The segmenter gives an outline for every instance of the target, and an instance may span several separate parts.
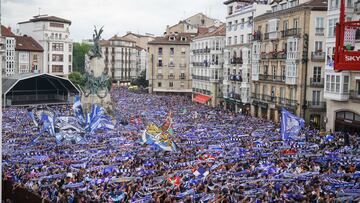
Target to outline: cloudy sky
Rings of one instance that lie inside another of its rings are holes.
[[[223,4],[223,0],[2,0],[2,24],[16,29],[18,22],[25,21],[38,14],[40,9],[40,13],[61,17],[72,21],[71,30],[71,35],[75,42],[90,38],[92,35],[93,25],[104,26],[104,31],[103,38],[109,38],[115,34],[122,35],[129,31],[142,34],[148,32],[156,35],[160,35],[165,31],[166,25],[174,25],[181,19],[183,19],[199,12],[209,15],[211,17],[225,21],[225,16],[226,8]]]

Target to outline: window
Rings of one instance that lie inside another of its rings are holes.
[[[69,55],[69,57],[68,62],[71,63],[72,61],[72,55]]]
[[[162,67],[163,66],[162,61],[162,59],[159,59],[158,62],[158,67]]]
[[[69,52],[72,52],[72,44],[69,44]]]
[[[234,26],[234,31],[238,30],[237,29],[238,21],[236,19],[233,26]]]
[[[52,43],[52,51],[63,51],[63,43]]]
[[[233,13],[233,6],[229,6],[228,9],[228,15],[232,15]]]
[[[158,55],[162,55],[163,53],[162,47],[159,47],[158,50]]]
[[[346,3],[346,7],[350,8],[353,7],[352,0],[347,0]]]
[[[357,95],[360,95],[360,81],[357,81],[356,85],[357,91]]]
[[[313,72],[313,82],[316,83],[320,83],[321,81],[321,67],[314,67]]]
[[[281,71],[282,81],[285,81],[286,71],[286,66],[284,65],[281,66]]]
[[[338,19],[336,18],[332,19],[329,19],[328,24],[328,37],[333,37],[335,36],[336,28],[336,24],[338,21]]]
[[[296,28],[300,27],[299,26],[299,20],[298,19],[294,19],[293,23],[293,27]]]
[[[296,88],[291,88],[290,95],[291,100],[296,100]]]
[[[323,47],[322,43],[324,42],[320,41],[316,41],[315,44],[315,52],[322,52],[323,51],[322,47]]]
[[[63,55],[61,54],[52,54],[52,61],[57,62],[63,62]]]
[[[280,87],[280,103],[283,104],[285,103],[285,92],[286,94],[285,90],[286,91],[285,87]]]
[[[335,92],[339,93],[340,91],[340,76],[336,76],[335,79]]]
[[[284,31],[288,30],[288,20],[285,20],[283,23],[283,29]]]
[[[268,75],[268,66],[266,65],[264,65],[264,75]]]
[[[37,54],[34,54],[33,57],[33,61],[36,62],[37,62],[38,57]]]
[[[240,35],[240,43],[243,44],[244,42],[244,35]]]
[[[275,81],[277,70],[277,66],[273,65],[272,68],[272,72],[273,78]]]
[[[237,36],[234,36],[234,44],[237,44]]]
[[[174,55],[174,48],[171,47],[170,50],[170,55]]]
[[[52,65],[52,72],[57,73],[62,73],[63,71],[63,65]]]
[[[161,87],[162,86],[161,82],[158,82],[158,87]]]
[[[325,87],[326,85],[326,91],[330,91],[330,81],[331,83],[330,79],[330,75],[326,75],[326,82]]]
[[[181,54],[186,54],[186,50],[185,47],[182,47],[181,50]],[[183,61],[182,62],[183,64]]]
[[[343,80],[344,78],[343,87],[343,91],[344,93],[348,93],[349,91],[349,76],[344,76]]]
[[[228,37],[228,45],[231,45],[231,37]]]
[[[324,18],[322,17],[316,17],[315,22],[315,30],[317,35],[321,34],[319,35],[323,34],[324,30]]]
[[[64,28],[64,24],[60,23],[50,22],[50,27]]]
[[[320,91],[316,90],[318,91],[313,91],[312,94],[312,105],[320,105],[320,99],[321,91]]]
[[[169,87],[173,87],[173,82],[169,82]]]
[[[70,64],[68,67],[68,72],[71,73],[72,71],[71,67],[72,69],[72,66]]]
[[[232,29],[232,22],[228,22],[228,31],[231,31]]]

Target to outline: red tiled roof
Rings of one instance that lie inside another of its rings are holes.
[[[201,34],[200,34],[196,37],[194,38],[197,39],[206,37],[217,36],[225,36],[226,34],[226,26],[227,25],[223,24],[222,25],[216,28],[216,29],[209,32],[208,32]]]
[[[125,37],[122,37],[115,35],[108,40],[110,41],[124,41],[136,43],[136,42]]]
[[[2,25],[1,26],[1,35],[7,37],[15,37],[15,34],[12,33],[11,29],[8,28]]]
[[[15,50],[20,51],[30,51],[39,52],[43,52],[44,50],[40,44],[31,37],[25,35],[23,36],[16,36],[16,45]]]
[[[34,18],[29,20],[29,21],[20,22],[17,24],[21,24],[31,22],[32,22],[49,21],[63,23],[71,24],[71,21],[66,19],[61,18],[54,16],[34,16]]]

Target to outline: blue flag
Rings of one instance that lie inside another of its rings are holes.
[[[284,108],[283,107],[281,114],[282,114],[281,125],[281,135],[283,140],[288,140],[295,139],[295,137],[297,137],[302,127],[304,126],[305,122],[303,119],[291,113]]]

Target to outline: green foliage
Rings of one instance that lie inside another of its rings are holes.
[[[73,46],[73,70],[78,72],[83,73],[85,72],[85,55],[88,53],[92,46],[87,44],[81,43],[74,43]]]
[[[144,87],[144,88],[148,87],[149,83],[149,82],[150,81],[146,80],[146,72],[144,69],[140,74],[140,76],[136,79],[133,81],[132,81],[131,85],[135,85]]]
[[[78,85],[83,88],[85,84],[85,79],[83,75],[79,72],[73,71],[75,72],[70,73],[68,77],[70,81],[76,85]]]

